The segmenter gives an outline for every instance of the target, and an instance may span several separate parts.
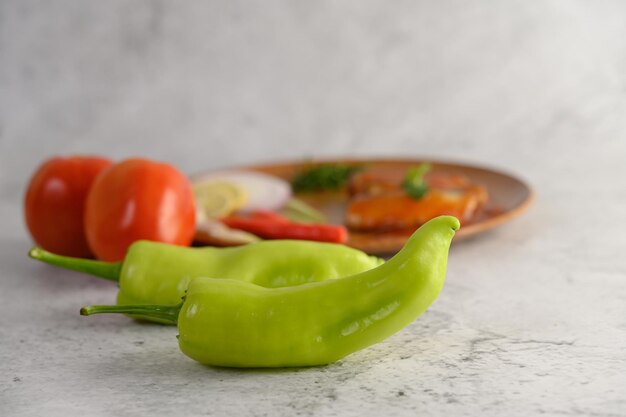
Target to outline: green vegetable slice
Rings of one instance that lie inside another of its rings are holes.
[[[311,223],[325,223],[326,221],[324,214],[303,201],[292,197],[286,204],[282,211],[282,214],[294,222]]]

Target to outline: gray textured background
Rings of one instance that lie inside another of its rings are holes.
[[[626,416],[626,256],[626,230],[623,223],[626,203],[626,1],[476,1],[98,1],[38,1],[0,0],[0,343],[0,415],[16,417],[178,415],[288,416],[305,415],[372,417],[402,415],[461,416]],[[86,303],[112,303],[115,285],[34,263],[24,256],[32,243],[22,223],[22,194],[35,165],[54,154],[104,154],[116,159],[136,155],[169,161],[189,173],[231,164],[321,156],[350,155],[426,156],[485,164],[511,171],[531,182],[538,200],[528,213],[505,226],[452,248],[445,291],[424,316],[390,339],[327,367],[286,371],[248,372],[201,367],[178,352],[174,330],[140,325],[123,317],[81,318],[76,310]]]
[[[472,160],[523,169],[546,152],[558,160],[564,151],[561,140],[577,145],[623,140],[626,123],[626,6],[623,1],[388,1],[154,1],[31,1],[3,0],[0,4],[0,175],[10,178],[2,192],[19,193],[35,164],[52,154],[101,153],[116,157],[139,155],[171,161],[187,172],[242,162],[353,153],[364,155],[423,155]]]

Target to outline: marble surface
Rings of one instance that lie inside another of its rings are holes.
[[[626,204],[626,8],[622,1],[552,1],[330,2],[168,2],[162,1],[58,2],[0,1],[0,317],[0,416],[136,416],[140,415],[213,416],[388,416],[401,415],[564,416],[626,416],[626,229],[623,223]],[[138,324],[123,317],[80,318],[78,308],[87,303],[112,303],[117,289],[112,284],[32,262],[25,256],[32,243],[23,224],[22,197],[29,176],[40,161],[54,154],[101,153],[117,159],[137,155],[168,161],[189,173],[226,165],[281,159],[342,155],[425,156],[483,164],[514,172],[535,188],[537,200],[527,214],[489,233],[453,245],[444,293],[422,317],[388,340],[326,367],[289,370],[244,371],[198,366],[178,351],[174,328]]]

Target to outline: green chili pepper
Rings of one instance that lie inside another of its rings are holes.
[[[129,249],[123,262],[111,263],[56,255],[39,248],[33,248],[29,254],[32,258],[61,267],[86,273],[120,283],[117,304],[175,304],[180,302],[190,281],[199,276],[242,280],[264,287],[277,287],[292,286],[350,275],[373,268],[382,263],[382,259],[368,255],[361,251],[341,245],[306,241],[273,240],[260,242],[238,247],[222,248],[209,247],[199,248],[189,248],[148,241],[136,241]],[[152,321],[163,322],[162,320],[147,318]]]
[[[441,291],[445,277],[449,246],[455,230],[459,229],[459,221],[455,217],[441,216],[428,222],[415,232],[400,252],[387,262],[373,269],[339,279],[275,289],[264,288],[244,281],[197,278],[190,283],[184,302],[175,306],[92,306],[81,308],[81,314],[112,313],[140,314],[178,323],[180,348],[188,356],[204,364],[235,367],[279,367],[321,365],[334,362],[349,354],[381,341],[400,330],[425,311]]]

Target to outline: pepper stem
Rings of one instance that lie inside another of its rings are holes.
[[[82,307],[80,310],[80,314],[86,316],[94,314],[112,313],[119,314],[126,314],[141,317],[156,319],[167,322],[171,324],[177,324],[178,316],[183,303],[179,303],[181,304],[168,306],[158,305],[95,305]]]
[[[56,266],[85,273],[112,281],[118,282],[122,264],[121,262],[105,262],[87,259],[70,257],[55,254],[47,251],[39,247],[34,247],[29,252],[29,256],[34,259]]]

